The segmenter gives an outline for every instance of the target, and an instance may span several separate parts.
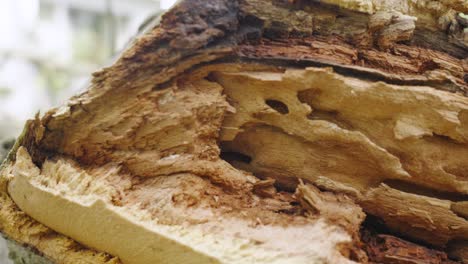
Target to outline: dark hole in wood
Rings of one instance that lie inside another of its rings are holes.
[[[266,104],[278,112],[282,114],[288,114],[289,112],[288,106],[284,103],[280,101],[271,99],[269,99],[265,101]]]
[[[230,163],[235,162],[241,162],[249,164],[252,160],[253,159],[249,156],[238,152],[227,151],[229,152],[221,152],[220,157],[224,160]]]

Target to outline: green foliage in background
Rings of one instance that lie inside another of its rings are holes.
[[[46,258],[35,253],[34,250],[20,245],[19,244],[8,239],[6,239],[9,251],[9,256],[10,260],[12,260],[14,264],[53,264],[51,261]]]

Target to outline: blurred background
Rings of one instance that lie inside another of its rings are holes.
[[[84,87],[91,73],[110,61],[113,56],[121,50],[136,33],[140,25],[151,15],[156,15],[171,6],[176,0],[0,0],[0,140],[17,134],[26,119],[33,117],[38,110],[43,111],[59,104]]]
[[[141,24],[149,17],[156,16],[173,5],[176,0],[0,0],[0,145],[0,149],[8,148],[7,140],[17,136],[26,120],[33,117],[37,111],[43,112],[66,101],[69,97],[85,87],[91,73],[110,62],[136,34]],[[7,264],[12,263],[6,260],[7,253],[4,242],[0,240],[0,263]]]

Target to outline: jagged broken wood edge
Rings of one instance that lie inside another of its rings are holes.
[[[0,177],[0,228],[2,235],[8,244],[8,249],[14,256],[10,259],[15,263],[36,263],[41,264],[64,263],[93,263],[120,264],[121,262],[116,258],[106,253],[87,248],[72,239],[60,234],[36,221],[19,209],[15,204],[7,192],[7,186],[8,180],[4,177]],[[8,157],[1,163],[0,170],[15,160],[15,153],[21,145],[27,134],[30,125],[32,121],[28,121],[25,125],[26,126],[9,152]]]
[[[444,70],[455,71],[457,78],[449,77],[442,72],[427,76],[423,76],[432,66],[417,68],[405,68],[401,65],[402,77],[384,68],[377,70],[351,60],[352,55],[339,58],[317,56],[314,52],[306,53],[276,54],[268,47],[301,47],[304,36],[319,43],[337,42],[337,46],[350,46],[345,43],[361,44],[369,53],[367,59],[386,53],[373,48],[374,36],[369,36],[363,41],[363,36],[345,32],[341,38],[330,36],[320,37],[321,33],[327,31],[326,25],[331,21],[310,21],[306,19],[314,12],[313,8],[331,10],[345,16],[353,16],[365,18],[379,10],[385,9],[385,6],[378,6],[372,1],[359,0],[340,1],[326,0],[321,3],[310,1],[269,1],[251,0],[241,1],[219,0],[188,0],[181,3],[164,15],[159,25],[151,29],[133,43],[132,47],[125,52],[114,65],[94,74],[91,86],[82,96],[72,98],[67,107],[71,109],[79,109],[84,101],[103,96],[115,89],[129,89],[143,85],[152,84],[156,87],[161,87],[177,75],[195,66],[216,60],[253,61],[268,55],[272,63],[294,65],[298,59],[310,66],[331,66],[344,75],[364,74],[369,79],[380,79],[398,84],[431,84],[435,87],[466,95],[468,90],[466,83],[467,60],[462,63],[460,76],[460,64],[455,70],[450,67],[453,58],[463,59],[467,57],[468,52],[464,43],[449,41],[452,37],[446,28],[438,29],[431,36],[435,36],[436,44],[427,42],[427,32],[432,27],[416,27],[413,41],[422,49],[422,56],[434,56],[441,60],[448,59],[438,66]],[[77,253],[87,263],[120,263],[116,258],[81,247],[78,243],[55,232],[33,220],[16,207],[6,191],[7,178],[2,177],[0,186],[1,195],[0,228],[4,234],[16,241],[29,245],[58,263],[69,263]],[[38,117],[26,124],[24,133],[19,139],[4,165],[15,160],[15,154],[18,147],[22,146],[27,148],[36,164],[41,164],[47,156],[54,153],[38,144],[45,130],[43,124],[53,117],[54,111],[50,111],[42,119]],[[442,1],[441,5],[453,6],[456,12],[468,12],[468,3],[461,1]],[[452,58],[441,53],[424,53],[424,48],[433,48],[452,55]],[[48,244],[62,249],[62,252],[50,252]],[[38,237],[47,237],[46,243],[38,244]],[[350,29],[363,25],[359,20],[356,25],[350,25]],[[395,42],[396,49],[405,49],[409,46],[400,46]],[[153,76],[149,79],[141,79],[142,75]],[[261,40],[260,48],[253,49]],[[451,15],[444,12],[440,17]],[[272,9],[276,14],[268,13]],[[200,16],[204,19],[200,25]],[[271,9],[263,7],[267,4]]]

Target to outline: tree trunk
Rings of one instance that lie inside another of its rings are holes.
[[[87,91],[71,99],[67,104],[29,122],[1,171],[0,229],[11,239],[32,248],[55,263],[119,263],[130,264],[177,263],[468,263],[468,27],[468,3],[464,0],[440,1],[418,0],[325,0],[319,1],[267,0],[188,0],[181,2],[163,16],[159,24],[146,30],[113,65],[96,73]]]

